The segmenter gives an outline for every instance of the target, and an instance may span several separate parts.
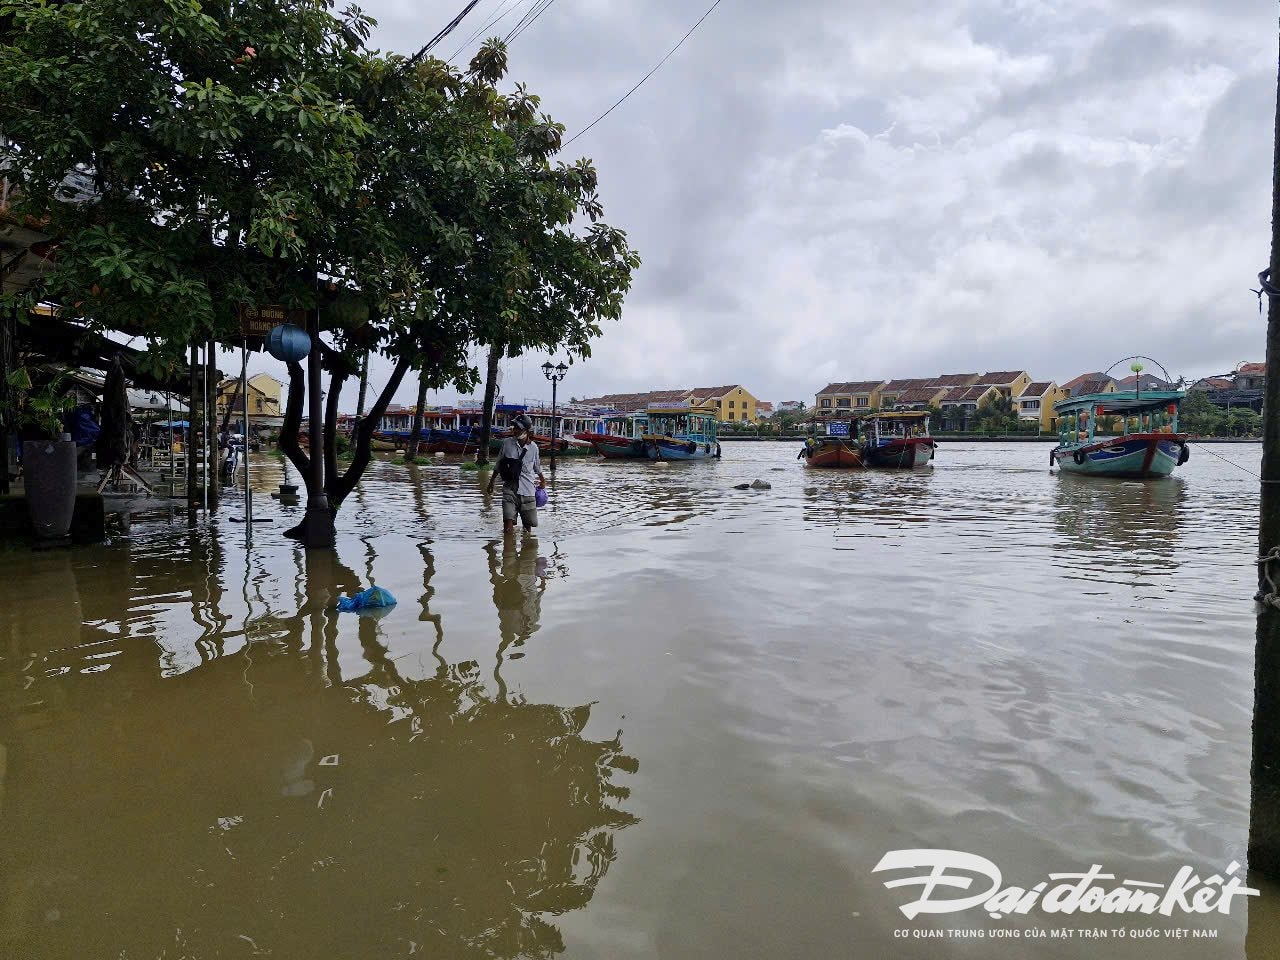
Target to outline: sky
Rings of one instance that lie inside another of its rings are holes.
[[[560,397],[740,383],[762,400],[807,400],[827,382],[1015,369],[1060,382],[1137,353],[1154,357],[1175,377],[1219,373],[1264,356],[1264,323],[1251,290],[1268,257],[1277,56],[1277,5],[1268,0],[725,0],[646,85],[560,155],[567,162],[586,155],[596,164],[607,222],[624,230],[643,259],[620,321],[607,321],[589,359],[571,366]],[[712,0],[557,0],[511,44],[509,82],[524,82],[571,137],[597,117],[659,61],[706,10]],[[362,0],[379,23],[372,42],[383,49],[411,53],[458,13],[464,0]],[[436,52],[447,57],[504,8],[508,15],[463,49],[457,62],[467,61],[482,37],[506,31],[535,0],[483,0]],[[508,402],[551,396],[539,353],[504,363],[501,391]],[[416,387],[409,379],[394,399],[412,404]],[[380,387],[390,366],[378,361],[370,378]],[[250,366],[283,374],[267,357]]]

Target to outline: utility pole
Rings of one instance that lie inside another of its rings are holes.
[[[1280,560],[1259,563],[1259,596],[1264,600],[1258,611],[1255,656],[1255,697],[1252,749],[1249,866],[1273,880],[1280,879],[1280,609],[1265,596],[1272,590],[1267,578],[1280,585]],[[1278,98],[1273,161],[1272,245],[1269,268],[1261,277],[1263,290],[1268,295],[1262,468],[1259,537],[1259,558],[1268,557],[1280,544],[1280,102]],[[1278,64],[1277,92],[1280,96],[1280,68]]]
[[[319,305],[308,312],[308,332],[311,338],[311,348],[307,358],[307,382],[306,393],[309,421],[309,475],[307,479],[308,497],[302,527],[302,542],[307,548],[330,548],[334,545],[335,535],[334,521],[325,491],[324,464],[323,410],[321,400],[322,370],[322,350],[320,340]]]

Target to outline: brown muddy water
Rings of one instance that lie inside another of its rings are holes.
[[[268,498],[285,468],[270,457],[256,461],[253,543],[234,501],[192,530],[182,512],[138,514],[105,547],[0,557],[0,956],[8,958],[510,958],[1269,957],[1280,953],[1279,892],[1269,886],[1223,915],[1030,914],[995,920],[983,909],[908,919],[899,910],[920,888],[888,888],[875,866],[890,849],[952,849],[985,857],[1021,888],[1098,864],[1117,878],[1168,884],[1183,864],[1205,877],[1246,856],[1253,679],[1256,480],[1199,449],[1171,481],[1123,483],[1050,475],[1047,445],[945,444],[933,469],[914,474],[804,471],[791,443],[727,444],[722,463],[563,462],[536,541],[501,542],[499,509],[453,461],[413,468],[379,461],[340,516],[337,554],[307,556],[279,534],[300,509]],[[376,581],[400,600],[381,617],[334,613],[335,598]],[[1207,448],[1256,471],[1256,445]],[[769,491],[732,489],[757,477]]]

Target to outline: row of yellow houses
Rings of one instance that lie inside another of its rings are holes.
[[[1052,430],[1055,404],[1070,395],[1069,390],[1053,381],[1035,381],[1028,372],[1021,370],[1007,370],[982,373],[946,374],[934,377],[831,383],[818,391],[815,400],[815,414],[823,418],[831,418],[879,409],[923,409],[932,407],[942,411],[944,430],[968,420],[983,404],[1003,398],[1009,401],[1011,410],[1019,419],[1039,422],[1041,430]]]

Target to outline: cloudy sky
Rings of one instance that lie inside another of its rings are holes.
[[[1176,376],[1215,373],[1263,356],[1263,324],[1250,288],[1267,260],[1277,54],[1277,6],[1272,0],[725,0],[649,83],[565,152],[595,160],[608,221],[626,230],[644,260],[620,322],[608,325],[589,362],[574,365],[563,388],[567,395],[739,382],[767,400],[806,399],[828,381],[1019,368],[1059,382],[1135,353],[1151,354]],[[571,136],[602,112],[660,59],[703,13],[712,0],[558,0],[511,46],[511,79],[526,82]],[[457,13],[464,1],[363,0],[380,24],[374,39],[383,48],[411,52]],[[534,0],[483,0],[438,51],[446,56],[505,7],[512,11],[487,34],[512,26]],[[502,391],[508,400],[549,395],[536,355],[505,363]],[[414,387],[407,382],[396,399],[412,403]]]

